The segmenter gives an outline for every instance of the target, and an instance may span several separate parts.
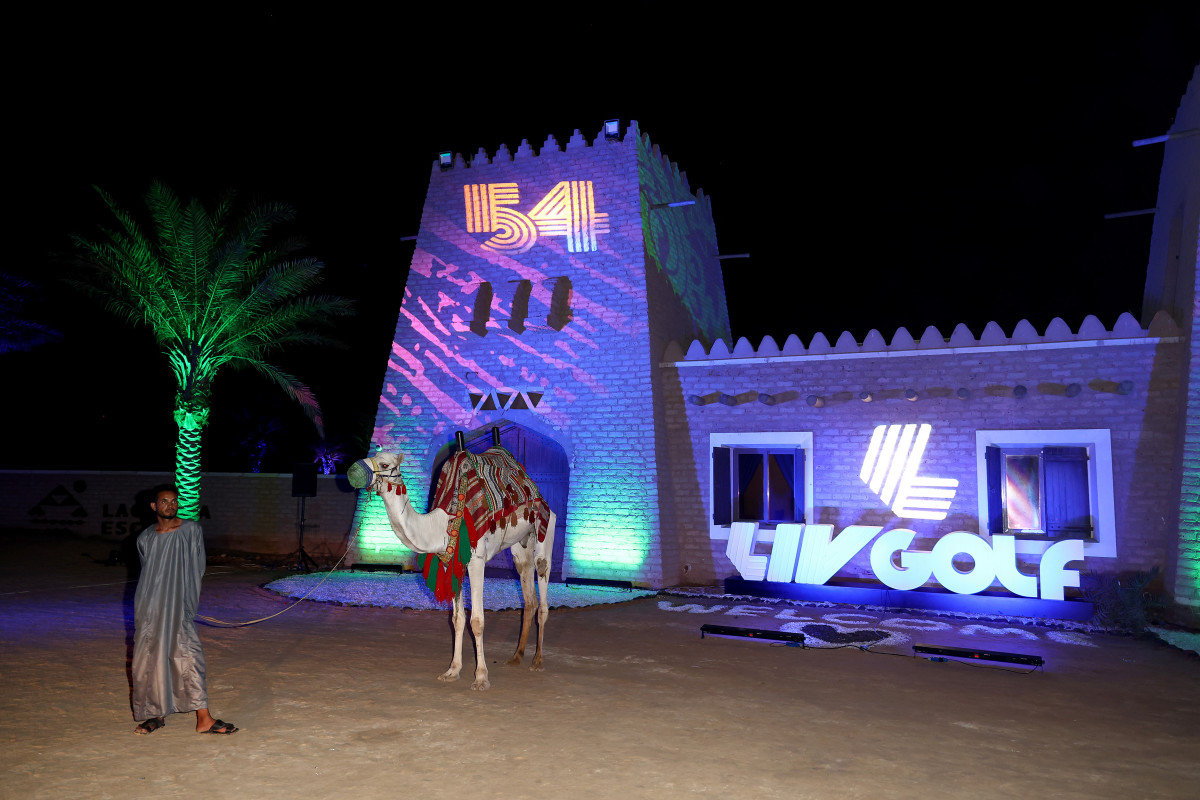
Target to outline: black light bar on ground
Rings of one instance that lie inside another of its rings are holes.
[[[804,633],[766,630],[710,624],[703,624],[701,628],[701,637],[708,635],[727,637],[748,638],[802,644],[806,641]]]
[[[577,577],[564,577],[563,580],[564,585],[609,587],[631,591],[635,588],[632,582],[627,580],[619,580],[597,579]]]
[[[1043,666],[1045,662],[1041,656],[1005,652],[920,644],[913,644],[914,653],[930,656],[938,656],[977,660],[1016,663],[1037,666]]]

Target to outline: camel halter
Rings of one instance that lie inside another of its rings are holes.
[[[201,615],[196,615],[196,619],[202,620],[211,624],[228,627],[243,627],[269,620],[291,610],[327,581],[332,574],[337,569],[348,554],[350,548],[358,537],[361,527],[363,515],[359,515],[359,521],[353,533],[347,541],[346,549],[326,575],[303,595],[288,606],[278,612],[262,618],[241,622],[232,622]],[[373,495],[368,495],[367,504],[371,502]]]
[[[241,622],[231,622],[197,614],[196,618],[212,624],[230,627],[243,627],[259,623],[276,617],[290,610],[304,600],[325,582],[340,565],[348,554],[350,548],[358,537],[364,515],[360,514],[357,527],[347,541],[345,551],[326,575],[303,595],[290,605],[276,613],[262,618]],[[376,494],[380,495],[390,491],[399,496],[407,496],[407,490],[401,476],[400,483],[393,483],[384,475],[372,470],[374,474],[374,479],[371,486],[374,491],[368,494],[366,504],[370,503]],[[398,477],[399,470],[395,469]]]

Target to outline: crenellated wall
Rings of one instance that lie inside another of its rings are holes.
[[[1083,431],[1104,439],[1103,459],[1111,459],[1110,509],[1103,512],[1096,541],[1085,544],[1086,573],[1116,572],[1168,565],[1174,540],[1171,531],[1180,368],[1187,340],[1164,312],[1145,330],[1127,313],[1108,329],[1091,316],[1075,331],[1058,319],[1040,333],[1024,320],[1009,334],[992,322],[977,337],[961,324],[948,338],[930,327],[918,342],[901,329],[888,342],[875,330],[860,343],[845,333],[832,345],[818,333],[806,348],[793,336],[779,349],[769,337],[756,348],[743,338],[730,351],[722,340],[707,349],[693,341],[686,353],[675,343],[667,349],[661,369],[680,384],[666,417],[672,430],[689,439],[690,452],[672,461],[681,553],[680,582],[710,582],[739,574],[728,554],[730,527],[713,522],[713,446],[766,446],[781,442],[807,449],[810,487],[808,522],[835,526],[876,525],[886,530],[902,527],[917,531],[916,549],[928,550],[949,531],[967,530],[988,539],[982,441],[1017,431],[1035,431],[1053,443],[1061,431]],[[916,519],[894,512],[864,480],[864,459],[877,426],[928,424],[932,432],[920,466],[922,473],[958,480],[950,506],[942,520]],[[836,574],[840,580],[875,580],[865,549]],[[1019,548],[1022,571],[1035,575],[1044,546]],[[754,553],[770,554],[774,533],[769,525],[758,531]]]
[[[1009,335],[994,321],[986,324],[977,338],[965,324],[958,324],[948,338],[933,326],[927,327],[918,341],[902,326],[887,341],[878,330],[871,330],[860,344],[849,331],[843,332],[832,346],[824,333],[816,332],[806,348],[797,335],[790,335],[781,349],[770,336],[764,337],[757,349],[746,337],[739,339],[731,352],[724,340],[718,340],[708,348],[699,340],[691,341],[686,353],[674,341],[664,355],[664,361],[721,361],[731,359],[829,355],[841,357],[860,355],[966,348],[982,352],[979,348],[1021,346],[1028,350],[1038,350],[1042,344],[1053,348],[1069,342],[1094,342],[1147,337],[1177,337],[1183,333],[1166,311],[1159,311],[1145,330],[1129,312],[1122,314],[1110,330],[1094,315],[1088,315],[1076,331],[1060,318],[1054,318],[1041,334],[1026,320],[1020,320]]]

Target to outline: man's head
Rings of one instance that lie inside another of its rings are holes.
[[[172,486],[163,486],[155,490],[155,500],[151,504],[152,508],[160,520],[174,519],[177,515],[178,501],[178,495],[176,489]]]

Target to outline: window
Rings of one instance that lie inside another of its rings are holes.
[[[1057,540],[1083,539],[1086,557],[1116,557],[1116,540],[1110,433],[1107,429],[1089,430],[976,431],[978,464],[980,529],[991,533],[1016,536],[1018,553],[1040,553]]]
[[[714,523],[729,524],[734,521],[751,521],[767,524],[804,521],[804,450],[757,449],[717,447],[713,449],[714,475],[720,475],[720,496],[714,496]]]
[[[781,523],[804,522],[811,514],[812,469],[806,451],[811,450],[812,435],[802,433],[710,434],[712,475],[711,516],[713,538],[727,538],[730,523],[741,521],[754,522],[769,528]]]
[[[1083,447],[1007,448],[989,444],[985,451],[988,473],[989,532],[1056,540],[1066,538],[1093,539],[1094,527],[1089,500],[1088,449]]]

